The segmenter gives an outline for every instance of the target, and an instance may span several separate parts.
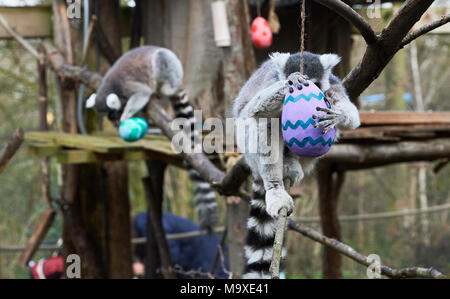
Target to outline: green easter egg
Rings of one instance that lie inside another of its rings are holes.
[[[119,134],[121,138],[128,142],[133,142],[138,140],[144,137],[148,129],[148,125],[147,121],[143,118],[134,117],[136,118],[132,118],[125,120],[127,121],[122,122],[119,128]]]

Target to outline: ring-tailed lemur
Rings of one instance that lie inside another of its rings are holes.
[[[244,85],[234,103],[233,108],[234,117],[239,121],[264,118],[280,118],[283,102],[286,94],[293,84],[299,85],[307,83],[304,78],[308,78],[324,91],[331,105],[331,109],[321,108],[316,110],[326,112],[312,117],[317,120],[315,127],[322,126],[325,132],[335,127],[339,129],[354,129],[360,125],[358,110],[348,97],[345,89],[340,80],[332,74],[332,68],[340,62],[339,56],[332,54],[320,55],[304,52],[304,77],[299,73],[300,67],[300,54],[276,53],[271,55],[269,60],[261,65]],[[272,145],[270,150],[278,153],[244,153],[246,161],[251,168],[254,180],[253,189],[254,197],[251,203],[251,208],[248,223],[248,233],[245,251],[247,261],[244,278],[270,278],[269,269],[272,257],[274,239],[278,213],[282,207],[286,207],[291,215],[294,207],[292,198],[285,190],[284,181],[288,178],[291,186],[301,181],[304,176],[313,170],[316,158],[300,158],[292,153],[286,147],[280,130],[279,139],[276,145]],[[270,122],[263,123],[266,134],[260,134],[261,128],[257,124],[258,148],[267,147],[271,129]],[[279,158],[273,163],[266,163],[266,155],[272,155]],[[238,146],[245,149],[245,145],[239,145],[238,139]],[[283,257],[287,254],[283,248]],[[246,141],[250,137],[247,132]]]
[[[157,97],[170,99],[171,104],[174,109],[176,117],[187,119],[191,125],[192,141],[198,133],[195,129],[194,111],[182,86],[183,74],[182,64],[173,52],[164,48],[152,46],[144,46],[132,50],[123,55],[111,68],[104,77],[97,93],[90,96],[86,103],[86,108],[93,108],[100,113],[106,113],[108,117],[116,126],[140,111],[146,106],[151,96],[156,95]],[[186,164],[190,178],[194,183],[194,200],[196,205],[200,226],[210,230],[217,222],[217,205],[214,190],[190,165]]]

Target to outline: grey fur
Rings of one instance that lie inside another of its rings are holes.
[[[173,52],[164,48],[152,46],[143,46],[130,51],[124,55],[112,66],[103,79],[96,96],[90,97],[87,103],[88,108],[93,106],[100,113],[106,113],[112,122],[117,125],[144,109],[152,95],[169,100],[173,106],[176,116],[186,118],[189,122],[194,123],[193,109],[182,86],[183,74],[182,64]],[[217,224],[217,205],[214,190],[191,166],[187,165],[189,176],[195,185],[195,193],[194,200],[198,211],[200,227],[211,230]],[[120,105],[114,101],[113,109],[107,105],[107,96],[115,93],[121,101]],[[191,137],[195,138],[196,130]]]
[[[290,81],[295,84],[304,83],[305,78],[299,74],[300,66],[300,54],[275,53],[250,77],[241,90],[233,105],[233,115],[239,121],[245,121],[252,118],[256,120],[263,117],[280,119],[283,100],[289,88]],[[252,171],[254,182],[253,190],[265,190],[266,211],[271,217],[276,218],[280,209],[285,206],[291,214],[294,206],[291,196],[286,192],[285,187],[290,187],[300,182],[304,176],[312,171],[317,160],[316,158],[300,158],[291,153],[285,146],[280,130],[280,138],[278,146],[272,146],[271,151],[278,151],[277,155],[278,159],[273,163],[265,163],[265,154],[244,152],[245,158]],[[358,111],[348,98],[346,91],[340,80],[332,74],[332,69],[340,60],[339,56],[332,54],[319,55],[308,52],[304,52],[304,69],[305,75],[322,89],[330,101],[331,107],[326,113],[319,111],[317,117],[323,114],[328,115],[319,123],[326,131],[333,128],[342,129],[355,129],[360,124]],[[258,142],[259,149],[266,143],[269,135],[259,134],[262,128],[257,126]],[[255,278],[256,273],[252,272],[249,277]],[[266,272],[262,271],[260,277],[264,277]],[[246,140],[252,140],[250,136],[246,136]],[[286,181],[291,186],[284,186]],[[238,143],[238,147],[244,146]]]

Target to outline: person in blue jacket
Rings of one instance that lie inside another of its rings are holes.
[[[215,260],[218,252],[218,246],[220,243],[220,238],[213,234],[207,234],[207,235],[168,241],[169,248],[173,264],[181,267],[184,272],[201,269],[201,272],[206,273],[211,272]],[[174,234],[199,231],[199,226],[187,219],[168,213],[163,213],[163,227],[166,234]],[[145,237],[147,228],[147,212],[141,212],[134,218],[133,226],[135,231],[136,237]],[[220,260],[218,261],[214,275],[215,278],[228,278],[227,272],[229,268],[227,252],[226,246],[223,247],[223,252],[225,271]],[[145,261],[146,255],[146,245],[138,245],[135,250],[135,254],[141,261]],[[177,273],[177,278],[183,279],[192,278],[209,278],[198,274],[193,277]]]

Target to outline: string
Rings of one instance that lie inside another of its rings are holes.
[[[260,17],[261,17],[261,9],[260,0],[258,0],[256,1],[257,7],[257,16]]]
[[[305,20],[306,16],[305,11],[305,4],[306,0],[304,0],[302,1],[301,12],[301,42],[300,53],[301,57],[300,66],[300,74],[303,75],[304,71],[304,46],[305,24]]]

